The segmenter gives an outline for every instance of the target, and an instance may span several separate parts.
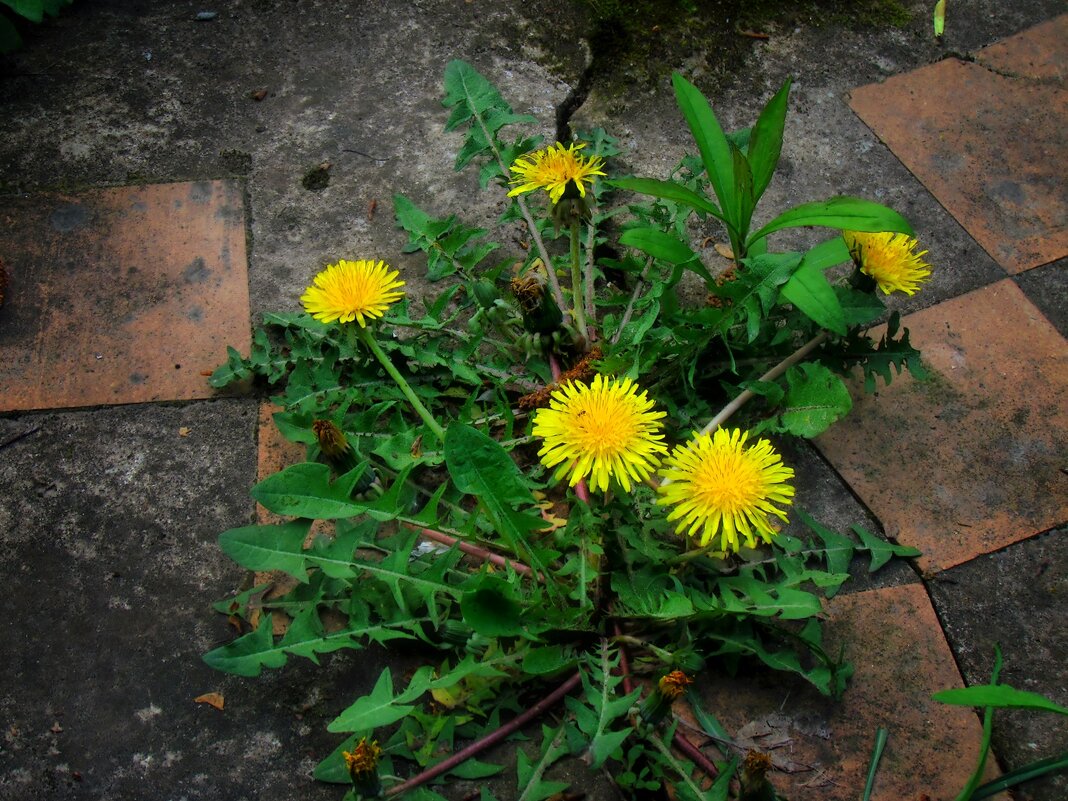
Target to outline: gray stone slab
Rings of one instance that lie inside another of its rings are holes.
[[[989,684],[996,645],[1000,645],[1005,659],[1000,681],[1022,690],[1041,693],[1062,706],[1068,706],[1068,631],[1063,624],[1068,617],[1068,529],[1062,528],[937,574],[929,583],[929,591],[967,684]],[[1027,710],[1000,710],[994,714],[993,746],[1005,770],[1015,769],[1039,759],[1064,753],[1068,746],[1068,717]],[[1061,773],[1024,784],[1014,792],[1016,801],[1060,801],[1068,795],[1068,774]]]

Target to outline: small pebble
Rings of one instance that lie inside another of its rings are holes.
[[[211,11],[201,11],[196,14],[195,21],[208,21],[212,20],[217,17],[217,12]]]

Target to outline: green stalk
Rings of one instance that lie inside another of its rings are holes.
[[[418,398],[408,383],[396,368],[377,342],[369,329],[360,326],[357,330],[357,335],[371,351],[405,396],[413,408],[435,435],[442,444],[445,438],[444,430]]]
[[[969,801],[980,785],[989,753],[992,736],[992,730],[994,707],[988,706],[984,708],[983,721],[983,732],[979,755],[976,767],[965,786],[954,801]],[[1002,658],[1000,647],[995,646],[995,660],[990,682],[991,686],[997,684],[1002,665]]]
[[[862,801],[868,801],[871,797],[879,764],[888,738],[888,730],[884,727],[880,727],[877,731],[875,742],[867,776],[865,788]]]
[[[570,245],[573,313],[579,335],[588,342],[589,338],[585,315],[583,285],[581,274],[580,257],[580,221],[577,217],[573,217],[570,226]]]

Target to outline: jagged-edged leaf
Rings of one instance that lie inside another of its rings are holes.
[[[730,314],[723,320],[733,322],[740,318],[745,323],[748,341],[753,342],[759,334],[761,325],[765,317],[778,300],[780,289],[789,279],[800,263],[801,253],[769,253],[743,259],[735,280],[725,282],[715,288],[715,293],[733,301]]]
[[[869,550],[871,557],[869,568],[869,573],[875,572],[889,561],[893,556],[906,557],[915,557],[921,555],[921,551],[911,547],[894,544],[886,541],[859,525],[855,524],[850,527],[857,535],[865,548]]]
[[[532,761],[523,749],[517,749],[516,757],[517,791],[521,791],[517,801],[544,801],[561,793],[569,787],[569,783],[544,779],[544,774],[552,765],[569,752],[565,741],[563,724],[554,730],[543,724],[541,731],[541,746],[536,760]]]
[[[867,232],[899,232],[912,235],[914,230],[904,217],[888,207],[878,203],[859,198],[840,196],[828,200],[801,204],[786,211],[748,237],[747,243],[762,238],[775,231],[793,227],[816,226]]]
[[[245,568],[256,571],[280,570],[303,582],[307,582],[307,561],[303,546],[312,522],[310,519],[300,519],[277,525],[255,525],[231,529],[221,534],[219,540],[221,550]]]
[[[379,521],[393,519],[399,513],[396,504],[410,465],[393,484],[388,494],[374,501],[355,500],[351,495],[367,467],[366,461],[360,464],[350,472],[331,482],[331,469],[325,464],[305,462],[293,465],[268,477],[254,486],[250,492],[253,498],[270,511],[283,515],[316,519],[337,519],[366,514]]]
[[[828,569],[831,573],[842,574],[848,573],[855,547],[853,541],[849,538],[824,526],[809,515],[802,509],[796,507],[795,512],[809,529],[821,539],[824,545],[823,551]],[[837,586],[826,588],[825,594],[828,598],[833,597],[837,590]]]
[[[447,428],[444,446],[445,462],[454,484],[459,491],[477,497],[492,518],[496,529],[512,550],[541,563],[527,542],[528,534],[543,527],[543,520],[521,509],[535,508],[535,500],[514,461],[497,441],[470,426],[456,422]],[[538,568],[540,563],[531,566]]]
[[[263,668],[279,668],[285,664],[290,653],[306,656],[347,648],[360,649],[368,642],[385,642],[392,639],[413,637],[408,631],[378,623],[359,623],[335,632],[322,632],[314,605],[307,607],[301,614],[304,620],[298,625],[301,615],[291,623],[285,638],[276,643],[273,634],[272,615],[264,614],[257,629],[226,645],[215,649],[204,655],[203,660],[210,666],[221,671],[248,677],[258,676]]]
[[[493,85],[472,66],[462,60],[453,60],[447,64],[444,78],[445,96],[442,103],[452,111],[445,127],[446,132],[469,124],[464,144],[457,156],[455,168],[459,171],[475,157],[491,154],[496,134],[506,125],[523,122],[536,122],[531,116],[515,114]]]
[[[618,695],[622,677],[616,671],[619,661],[619,653],[610,649],[606,640],[602,640],[597,654],[588,660],[589,670],[581,673],[582,684],[585,691],[582,697],[569,696],[564,701],[576,717],[576,723],[588,740],[588,757],[590,766],[595,769],[601,767],[620,746],[633,729],[628,723],[621,729],[613,730],[616,720],[625,719],[626,714],[641,695],[640,687],[625,695]]]
[[[357,700],[333,720],[327,727],[330,732],[358,732],[367,731],[396,722],[409,714],[416,707],[412,703],[429,689],[433,671],[431,667],[425,666],[418,669],[409,682],[407,688],[399,694],[394,693],[392,676],[390,667],[384,668],[371,692]]]

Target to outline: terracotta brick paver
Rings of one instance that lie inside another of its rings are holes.
[[[90,191],[74,195],[40,194],[0,198],[0,251],[11,280],[7,300],[0,314],[0,411],[208,398],[216,394],[202,375],[224,361],[227,344],[247,352],[250,328],[243,197],[238,183],[225,181],[123,187]]]
[[[1065,65],[1068,61],[1068,14],[977,52],[974,64],[953,58],[853,91],[850,106],[995,260],[1013,275],[1068,255],[1068,204],[1064,168],[1068,149],[1064,132],[1068,125],[1068,90],[1065,86]]]
[[[1060,524],[1068,517],[1068,475],[1064,471],[1068,442],[1068,343],[1009,279],[903,318],[932,376],[924,383],[902,375],[872,397],[855,385],[853,413],[817,440],[818,447],[883,524],[890,537],[924,551],[919,563],[926,570],[942,570]]]
[[[743,674],[733,679],[711,673],[702,693],[710,709],[743,747],[755,747],[771,754],[778,771],[771,775],[778,793],[796,801],[854,801],[861,796],[876,732],[880,726],[888,728],[889,736],[872,797],[876,801],[915,801],[927,794],[932,799],[955,798],[973,768],[981,739],[979,720],[971,709],[943,705],[932,700],[931,694],[941,689],[964,686],[923,585],[912,584],[838,596],[829,602],[825,638],[828,652],[836,654],[841,643],[855,672],[840,702],[777,676]]]

